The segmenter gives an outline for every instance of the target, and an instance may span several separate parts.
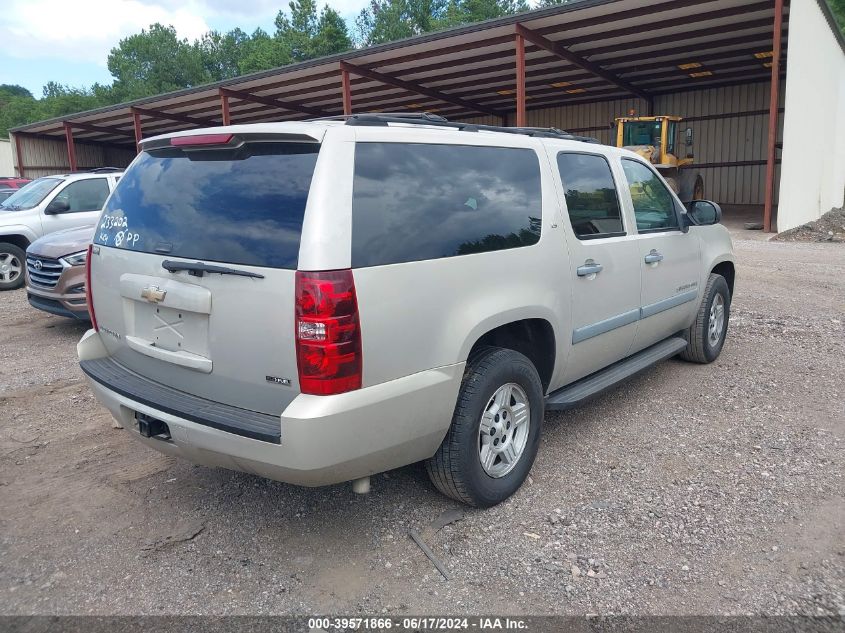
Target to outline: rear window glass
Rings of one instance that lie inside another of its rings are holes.
[[[209,261],[291,269],[296,269],[304,211],[319,149],[317,144],[283,143],[249,143],[237,149],[190,151],[168,147],[144,152],[123,176],[105,207],[94,243],[128,250]]]
[[[542,211],[539,162],[536,153],[529,149],[423,144],[380,143],[358,143],[356,147],[353,193],[352,266],[361,267],[440,258],[527,246],[537,243],[540,236]]]

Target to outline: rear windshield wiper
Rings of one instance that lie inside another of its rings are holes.
[[[201,277],[206,273],[212,273],[224,275],[232,275],[263,279],[264,275],[252,272],[240,270],[222,266],[212,265],[200,262],[191,263],[166,260],[162,262],[162,267],[172,273],[180,271],[188,271],[190,275]]]

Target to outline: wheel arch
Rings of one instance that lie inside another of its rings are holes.
[[[533,316],[510,321],[476,331],[465,346],[467,360],[473,356],[479,349],[489,346],[514,350],[526,356],[536,368],[545,392],[549,387],[554,372],[556,359],[556,339],[554,327],[549,319],[539,316]]]
[[[19,247],[20,248],[25,251],[34,240],[30,239],[27,235],[19,233],[8,234],[0,235],[0,242],[9,243]]]
[[[711,273],[720,275],[725,278],[728,285],[731,296],[732,298],[734,293],[735,271],[735,266],[733,262],[729,260],[724,260],[714,265],[711,270]]]

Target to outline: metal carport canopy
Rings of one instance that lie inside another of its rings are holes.
[[[516,111],[516,124],[528,109],[608,100],[634,95],[649,101],[652,96],[682,91],[769,80],[772,76],[773,27],[777,0],[576,0],[564,5],[515,15],[305,62],[216,83],[27,125],[11,130],[17,136],[34,135],[119,146],[133,146],[138,138],[197,126],[291,120],[341,114],[350,109],[356,112],[428,110],[454,119],[483,115],[505,117]],[[520,48],[524,49],[524,85],[518,85]],[[786,49],[786,27],[782,28],[782,46]]]

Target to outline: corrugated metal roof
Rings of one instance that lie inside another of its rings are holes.
[[[140,113],[144,136],[222,122],[220,91],[228,91],[231,123],[291,120],[342,113],[341,64],[352,66],[352,103],[354,112],[427,110],[458,118],[482,115],[501,115],[515,109],[515,67],[514,44],[517,25],[528,29],[526,48],[526,92],[528,109],[591,102],[630,96],[632,90],[652,96],[709,87],[764,81],[770,77],[767,54],[772,50],[773,0],[579,0],[563,5],[502,18],[252,74],[216,83],[19,127],[12,131],[62,138],[64,121],[72,122],[76,140],[134,145],[133,111]]]

